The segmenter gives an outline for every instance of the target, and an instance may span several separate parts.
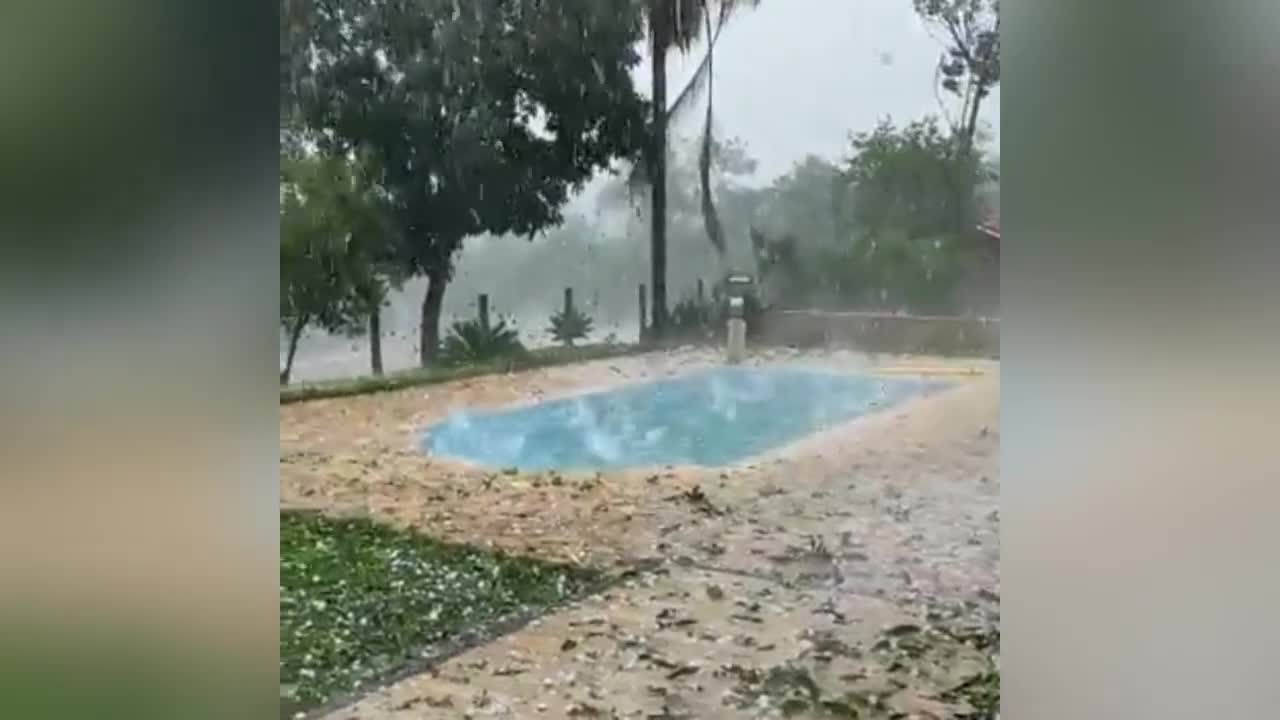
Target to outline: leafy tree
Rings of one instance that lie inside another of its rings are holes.
[[[439,349],[439,322],[445,290],[464,239],[483,233],[531,236],[559,222],[568,194],[618,157],[635,157],[644,143],[645,103],[635,92],[629,72],[640,59],[634,46],[641,34],[641,16],[634,0],[475,0],[465,4],[442,0],[385,3],[362,0],[312,0],[314,61],[309,67],[302,112],[322,146],[341,151],[358,146],[374,152],[395,206],[399,243],[395,256],[407,274],[426,276],[428,284],[421,310],[421,363],[429,366]]]
[[[962,100],[961,123],[957,129],[965,150],[973,146],[977,130],[977,117],[982,102],[1001,81],[999,0],[912,0],[917,14],[931,26],[941,32],[945,51],[937,65],[941,88]]]
[[[842,186],[842,170],[830,161],[811,154],[795,164],[788,173],[775,179],[770,186],[760,191],[752,208],[752,227],[766,237],[792,236],[803,241],[805,245],[828,244],[840,241],[835,212],[835,191]]]
[[[288,220],[282,219],[280,251],[280,322],[287,335],[286,359],[280,373],[281,385],[289,382],[299,340],[306,327],[314,323],[326,326],[335,325],[330,314],[339,301],[340,288],[332,280],[336,261],[334,256],[314,234],[301,228],[303,221],[296,217],[298,211],[287,211]],[[286,229],[286,225],[293,225],[293,229]]]
[[[860,302],[893,309],[903,307],[926,311],[944,309],[954,277],[962,266],[965,244],[959,240],[969,234],[976,220],[976,190],[981,159],[976,152],[961,151],[956,146],[968,140],[943,134],[933,117],[898,128],[885,120],[873,132],[857,134],[852,140],[852,154],[840,177],[844,189],[836,197],[837,220],[853,242],[837,252],[824,265],[836,272],[828,278],[844,295],[852,291]]]
[[[374,373],[381,373],[379,312],[391,287],[398,287],[401,280],[393,255],[394,247],[388,200],[376,182],[376,167],[366,159],[298,154],[282,157],[281,273],[282,319],[289,334],[288,357],[282,379],[286,382],[300,335],[311,323],[331,332],[342,332],[353,335],[363,331],[366,321],[371,332],[371,360]]]
[[[387,304],[390,291],[400,289],[407,275],[404,268],[398,261],[399,242],[390,198],[382,184],[381,171],[374,157],[368,152],[361,154],[342,169],[348,171],[339,178],[342,184],[335,198],[335,210],[340,216],[349,235],[352,252],[359,260],[349,264],[352,313],[367,320],[366,326],[370,343],[371,372],[376,376],[383,373],[381,345],[381,310]]]
[[[471,364],[480,364],[503,358],[515,357],[525,353],[525,348],[519,339],[517,331],[508,325],[504,319],[500,319],[497,323],[487,327],[478,319],[454,322],[441,348],[440,360],[446,365],[456,366]]]
[[[799,244],[795,235],[789,233],[773,237],[767,236],[756,228],[751,228],[750,234],[759,274],[758,282],[773,305],[783,307],[807,304],[814,288],[810,277],[806,274],[799,250]]]
[[[692,297],[685,297],[673,307],[670,320],[670,329],[672,337],[690,340],[706,340],[715,336],[715,331],[713,323],[716,316],[714,302]]]
[[[348,244],[336,216],[330,212],[327,198],[330,188],[325,182],[321,161],[315,158],[303,159],[286,157],[281,160],[280,295],[280,318],[288,338],[287,355],[280,379],[283,384],[289,381],[298,343],[304,330],[312,324],[333,330],[345,327],[349,319],[346,303],[351,291],[347,281]]]
[[[955,150],[959,140],[943,133],[933,117],[898,128],[885,119],[872,131],[855,135],[851,141],[852,153],[842,175],[848,191],[844,208],[854,231],[875,234],[891,227],[899,228],[913,237],[952,233],[972,227],[974,218],[973,197],[980,165],[975,157],[961,157]]]
[[[554,313],[550,319],[548,334],[556,341],[567,347],[572,347],[576,341],[587,337],[593,329],[593,319],[575,306],[569,306]]]

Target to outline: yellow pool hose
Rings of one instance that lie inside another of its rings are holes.
[[[977,368],[943,367],[886,367],[873,369],[871,373],[875,374],[902,375],[945,376],[981,376],[985,372]]]

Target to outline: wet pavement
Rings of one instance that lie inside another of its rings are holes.
[[[716,354],[685,350],[366,396],[283,406],[281,424],[283,505],[368,515],[436,537],[614,569],[644,564],[649,570],[494,641],[465,651],[426,672],[374,691],[329,718],[610,718],[903,717],[962,718],[973,709],[964,691],[986,672],[989,652],[971,647],[975,638],[992,638],[999,619],[999,364],[976,364],[985,374],[958,381],[954,387],[820,433],[739,466],[715,470],[670,468],[602,473],[532,473],[484,470],[421,455],[414,447],[419,429],[459,407],[502,406],[672,374],[718,361]],[[757,362],[799,361],[831,367],[870,368],[877,361],[848,353],[782,354],[756,358]],[[956,361],[912,359],[909,365],[957,365]]]

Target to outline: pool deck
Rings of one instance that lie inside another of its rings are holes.
[[[732,680],[716,669],[809,662],[819,686],[846,686],[851,673],[884,684],[903,711],[946,718],[960,711],[937,700],[940,690],[972,664],[960,648],[944,668],[905,678],[812,661],[814,638],[825,633],[853,646],[871,644],[882,625],[918,616],[925,608],[964,603],[968,622],[993,623],[999,616],[999,365],[994,362],[860,356],[849,352],[754,355],[750,363],[800,362],[813,367],[876,372],[906,367],[936,370],[957,381],[955,387],[869,415],[738,466],[719,469],[663,468],[595,473],[502,473],[421,455],[416,446],[422,429],[456,409],[507,406],[678,374],[721,362],[719,354],[689,350],[558,367],[376,395],[301,403],[281,407],[281,504],[370,516],[445,539],[591,565],[621,567],[648,560],[661,568],[441,664],[435,673],[412,677],[370,695],[331,718],[577,717],[758,717],[760,712],[724,704]],[[982,374],[955,374],[972,367]]]

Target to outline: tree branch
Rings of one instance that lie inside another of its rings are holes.
[[[940,83],[939,80],[941,74],[942,62],[941,60],[936,65],[933,86],[933,93],[943,119],[947,122],[948,126],[953,134],[956,130],[956,123],[951,116],[942,97],[939,92]]]
[[[943,18],[942,23],[949,33],[955,45],[956,50],[961,53],[961,56],[971,71],[975,63],[967,43],[963,37],[957,22],[954,18]]]

